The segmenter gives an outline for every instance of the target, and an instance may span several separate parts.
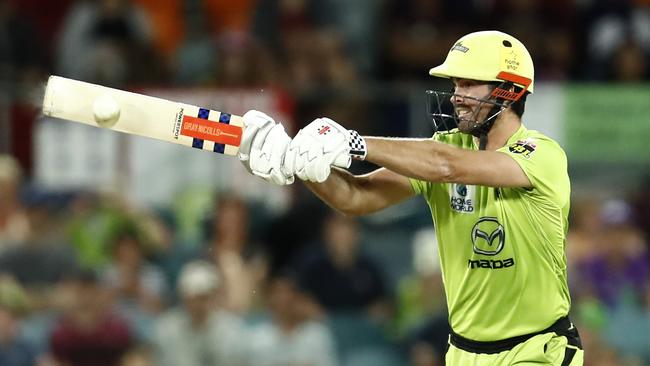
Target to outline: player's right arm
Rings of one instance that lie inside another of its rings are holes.
[[[339,168],[333,168],[328,178],[321,183],[306,181],[304,182],[309,189],[329,206],[347,215],[363,215],[373,213],[401,202],[415,195],[414,191],[407,177],[384,168],[379,169],[364,175],[354,175],[347,171]]]
[[[289,153],[289,138],[282,127],[266,114],[255,111],[249,111],[243,117],[246,128],[240,148],[239,158],[247,169],[252,173],[276,184],[291,184],[294,173],[304,179],[308,188],[332,208],[349,215],[360,215],[372,213],[405,200],[415,194],[407,177],[384,168],[365,175],[354,175],[342,169],[330,166],[348,167],[350,163],[349,154],[340,154],[339,149],[340,141],[320,149],[305,151],[298,160],[299,150],[293,150]],[[309,160],[314,164],[306,165]],[[337,160],[340,155],[345,158]],[[336,151],[329,151],[330,147]]]

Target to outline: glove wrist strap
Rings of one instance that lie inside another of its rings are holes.
[[[348,139],[350,151],[349,153],[352,158],[359,160],[365,160],[367,153],[367,147],[365,139],[355,130],[349,130],[349,139]]]

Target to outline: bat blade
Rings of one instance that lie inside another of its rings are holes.
[[[108,129],[129,134],[137,135],[186,146],[228,155],[236,155],[239,151],[244,125],[242,117],[223,112],[116,89],[56,76],[50,76],[47,84],[43,101],[43,115],[100,127],[94,119],[93,102],[103,96],[109,96],[118,103],[120,111],[118,121]]]

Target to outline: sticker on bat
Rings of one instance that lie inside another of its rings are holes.
[[[242,135],[242,128],[238,126],[217,122],[195,117],[184,115],[180,134],[186,136],[203,140],[212,141],[219,144],[224,144],[234,146],[240,146]]]

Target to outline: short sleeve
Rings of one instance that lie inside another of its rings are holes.
[[[545,196],[562,207],[568,202],[570,194],[570,186],[567,169],[567,161],[566,154],[556,142],[546,137],[527,137],[510,144],[498,150],[511,156],[519,165],[529,179],[533,186],[532,193],[538,195]]]
[[[415,193],[418,194],[422,195],[427,196],[430,189],[430,183],[428,182],[412,178],[409,178],[409,181]]]

